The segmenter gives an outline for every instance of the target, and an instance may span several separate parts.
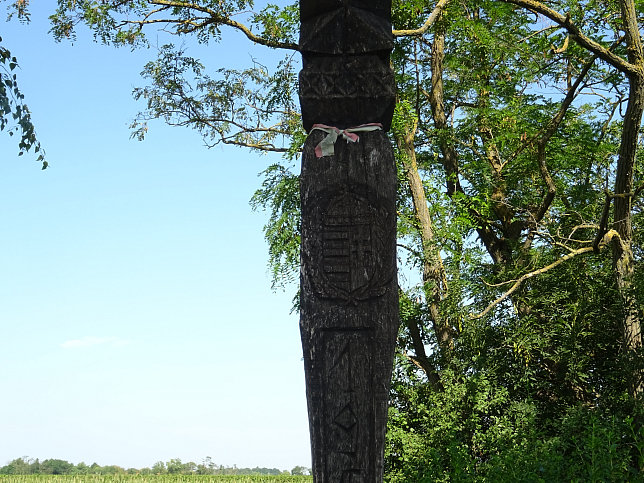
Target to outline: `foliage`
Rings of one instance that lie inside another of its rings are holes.
[[[273,288],[281,287],[285,288],[294,282],[299,274],[296,268],[299,264],[300,248],[300,216],[299,177],[293,173],[291,169],[275,163],[259,174],[265,178],[261,188],[256,191],[250,201],[253,209],[270,208],[270,217],[264,228],[265,236],[269,246],[269,265],[272,270]]]
[[[42,169],[46,169],[48,164],[40,144],[36,137],[35,130],[28,107],[24,102],[24,97],[18,86],[15,70],[18,66],[18,61],[5,46],[0,45],[0,131],[7,129],[9,136],[19,135],[18,148],[18,155],[21,156],[33,149],[33,152],[37,154],[37,161],[42,163]]]
[[[289,54],[278,64],[274,73],[269,73],[268,68],[256,60],[248,69],[240,70],[221,68],[217,69],[215,78],[204,73],[204,66],[170,43],[161,47],[157,60],[147,64],[142,75],[151,82],[148,87],[134,89],[134,99],[146,100],[147,108],[132,125],[134,136],[142,140],[147,130],[148,121],[161,118],[171,125],[184,126],[189,125],[201,133],[207,145],[212,146],[221,143],[247,147],[263,152],[289,152],[292,148],[283,140],[299,129],[299,116],[295,105],[293,84],[296,76],[293,54]]]
[[[446,381],[444,392],[439,393],[421,389],[419,401],[410,400],[404,412],[395,407],[390,410],[391,427],[388,438],[387,458],[388,464],[388,481],[448,482],[491,481],[526,482],[549,481],[634,481],[639,479],[644,435],[634,420],[643,415],[640,407],[631,416],[613,414],[602,409],[579,405],[569,408],[553,427],[546,427],[539,423],[538,403],[513,399],[503,386],[482,374],[459,380],[455,378]],[[632,464],[634,453],[640,462]]]
[[[467,2],[451,5],[430,36],[401,39],[394,54],[400,99],[394,139],[403,137],[416,122],[413,151],[397,141],[399,163],[408,178],[417,172],[425,182],[425,199],[406,204],[400,232],[408,261],[432,274],[401,298],[401,350],[393,386],[387,464],[390,481],[609,481],[637,479],[643,470],[639,449],[643,445],[641,401],[629,394],[629,373],[642,365],[641,352],[625,351],[622,330],[624,311],[611,254],[587,249],[596,239],[610,184],[615,182],[623,123],[618,117],[628,80],[569,39],[559,27],[540,24],[527,12],[502,2]],[[433,239],[425,239],[414,208],[421,201],[430,205]],[[410,21],[407,2],[402,2],[393,10],[397,28],[415,28],[423,21]],[[587,8],[582,15],[589,32],[599,33],[602,14]],[[423,244],[436,249],[423,252]],[[413,155],[418,171],[409,161]]]

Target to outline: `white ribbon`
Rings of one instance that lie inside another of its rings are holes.
[[[320,158],[324,156],[333,156],[335,152],[334,149],[335,144],[339,136],[340,136],[348,142],[359,142],[359,136],[354,133],[363,132],[369,132],[378,130],[382,130],[382,124],[378,123],[370,123],[341,130],[336,127],[324,125],[325,124],[314,124],[311,130],[319,130],[327,133],[327,136],[316,146],[315,151],[316,157]]]

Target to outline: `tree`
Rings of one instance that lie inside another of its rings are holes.
[[[309,475],[310,473],[310,469],[302,466],[296,466],[291,470],[290,474],[293,475]]]
[[[89,474],[90,470],[90,467],[86,464],[83,462],[81,462],[76,465],[74,472],[74,474]]]
[[[63,475],[72,474],[74,469],[74,465],[64,460],[56,459],[46,459],[41,462],[40,467],[40,473],[42,474]]]
[[[439,1],[434,4],[415,0],[394,2],[393,15],[396,43],[392,59],[396,76],[398,99],[391,133],[398,165],[398,233],[401,261],[409,278],[400,277],[402,326],[393,392],[387,460],[390,478],[406,481],[522,477],[547,480],[624,479],[643,470],[641,307],[644,287],[641,276],[642,178],[639,137],[644,99],[640,25],[644,11],[632,0],[614,2],[509,0]],[[211,69],[168,43],[143,72],[149,84],[134,93],[147,107],[134,124],[135,133],[143,137],[149,120],[163,119],[170,124],[197,128],[209,145],[220,143],[285,154],[285,162],[268,167],[252,203],[271,212],[265,233],[276,287],[294,280],[299,266],[299,183],[292,165],[304,138],[297,108],[297,3],[253,11],[251,2],[152,0],[141,3],[83,1],[58,3],[53,32],[59,38],[72,37],[78,24],[87,23],[102,42],[145,46],[147,30],[159,24],[176,36],[195,35],[203,42],[220,41],[228,28],[256,43],[282,52],[282,60],[271,66],[255,61],[245,69]],[[562,462],[555,454],[575,455]]]
[[[628,93],[622,124],[620,141],[615,170],[614,192],[606,194],[606,204],[613,202],[613,224],[616,234],[612,237],[613,263],[617,287],[623,303],[624,318],[622,325],[624,347],[630,354],[639,351],[642,347],[641,323],[642,317],[640,305],[633,292],[635,265],[633,249],[633,201],[639,193],[634,185],[640,131],[644,109],[644,52],[635,0],[618,0],[609,13],[614,20],[610,23],[611,31],[600,30],[602,36],[610,38],[610,42],[598,42],[579,28],[578,23],[572,21],[570,12],[564,15],[538,2],[513,0],[511,3],[543,15],[565,30],[570,38],[589,53],[605,62],[615,71],[625,77]],[[576,16],[581,20],[605,19],[608,12],[601,6],[601,12],[588,12],[587,8],[576,5]],[[638,394],[644,392],[644,376],[641,368],[636,368],[631,383],[633,393]],[[601,220],[600,233],[608,231],[605,220]],[[622,52],[614,52],[615,48],[622,43],[626,44]]]
[[[31,467],[34,462],[26,457],[22,457],[13,460],[6,465],[0,468],[0,474],[9,475],[24,475],[33,473]]]
[[[15,71],[19,66],[18,61],[3,44],[0,36],[0,131],[7,129],[9,136],[19,134],[18,149],[18,155],[21,156],[33,149],[34,153],[38,155],[36,160],[42,163],[42,169],[47,169],[48,163],[45,159],[45,154],[41,147],[40,143],[37,139],[29,108],[24,102],[24,97],[19,88]],[[15,1],[9,5],[9,18],[14,15],[24,22],[30,20],[26,1]]]
[[[528,429],[567,419],[579,405],[590,405],[595,411],[580,412],[591,419],[630,392],[632,404],[640,407],[641,347],[632,334],[639,334],[637,290],[622,283],[618,261],[611,263],[601,248],[619,243],[617,260],[623,260],[629,235],[606,222],[612,193],[605,193],[607,180],[619,179],[628,122],[639,128],[640,119],[614,121],[630,81],[603,58],[619,45],[620,33],[602,41],[608,46],[588,51],[576,44],[556,24],[543,26],[524,10],[497,1],[452,5],[439,15],[432,34],[400,42],[399,121],[394,131],[407,184],[403,199],[410,199],[402,217],[410,259],[423,269],[420,290],[400,298],[406,326],[402,353],[413,366],[400,369],[393,417],[405,430],[390,454],[392,468],[405,467],[405,459],[418,466],[417,458],[404,453],[420,441],[408,434],[410,428],[429,437],[429,445],[453,450],[421,456],[435,458],[430,479],[455,478],[466,460],[470,477],[485,471],[485,463],[495,453],[510,454],[509,447],[524,447],[516,437],[527,437]],[[586,5],[573,9],[590,31],[606,33],[600,26],[606,12],[594,11]],[[399,30],[410,32],[423,23],[426,13],[410,19],[407,3],[399,5]],[[438,435],[425,426],[440,415],[418,413],[429,406],[446,408],[439,412],[450,429]],[[451,410],[465,415],[461,421],[450,421],[445,412]],[[423,384],[423,378],[432,390],[428,393],[408,389]],[[627,425],[618,429],[605,421],[612,431],[630,432]],[[544,86],[557,95],[539,95]],[[553,427],[547,432],[569,439]],[[632,466],[641,468],[641,460],[633,458]],[[641,435],[641,420],[632,429]],[[513,403],[514,419],[507,420]],[[629,210],[631,221],[638,210]],[[584,419],[576,413],[577,425]]]
[[[169,460],[166,464],[166,467],[167,473],[172,474],[177,474],[181,473],[183,468],[183,464],[179,458],[175,458],[177,459],[173,459]]]
[[[156,475],[163,474],[167,473],[167,471],[165,463],[161,461],[158,461],[153,465],[151,469],[152,473]]]
[[[217,466],[209,455],[201,463],[197,465],[196,470],[196,474],[204,475],[209,474],[214,474],[217,468]]]
[[[113,475],[126,473],[124,469],[118,466],[114,465],[107,465],[100,468],[100,474],[107,475]]]

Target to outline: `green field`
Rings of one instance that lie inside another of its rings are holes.
[[[42,483],[46,482],[59,483],[142,483],[146,482],[155,483],[204,483],[208,482],[217,483],[231,483],[235,482],[242,483],[308,483],[313,481],[311,476],[297,476],[281,475],[277,476],[257,475],[221,475],[217,476],[211,475],[202,476],[192,475],[164,475],[154,476],[132,475],[11,475],[0,475],[0,483]]]

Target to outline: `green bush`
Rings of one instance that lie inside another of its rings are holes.
[[[405,395],[398,391],[396,402],[391,408],[386,453],[386,481],[393,482],[577,482],[644,481],[644,412],[641,405],[624,405],[619,412],[581,404],[565,409],[558,419],[548,421],[540,418],[539,402],[512,400],[507,389],[482,374],[461,378],[442,376],[446,382],[442,391],[432,391],[427,386],[407,387]]]

